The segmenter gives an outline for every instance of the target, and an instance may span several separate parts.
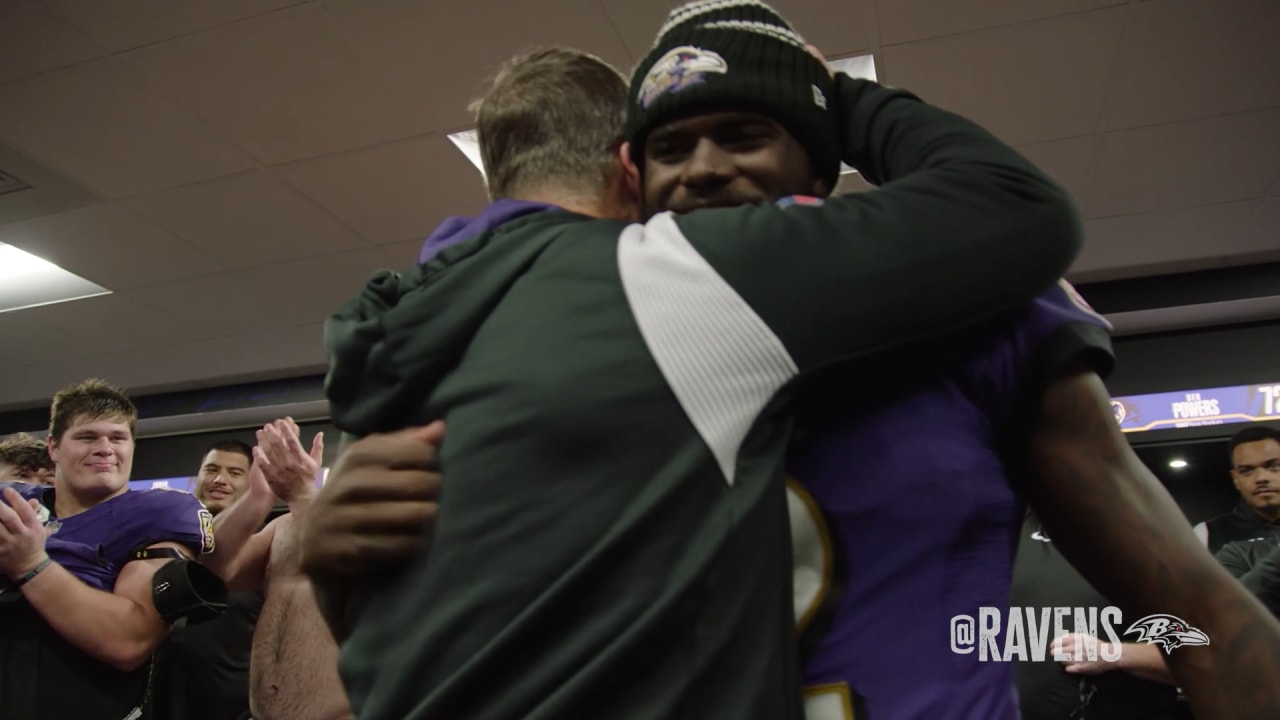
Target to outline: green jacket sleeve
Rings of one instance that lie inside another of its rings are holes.
[[[841,75],[836,79],[846,161],[881,187],[873,191],[829,198],[821,205],[794,204],[707,210],[665,220],[669,232],[673,224],[685,241],[776,335],[801,373],[841,360],[852,359],[909,342],[940,336],[1031,300],[1063,275],[1084,243],[1078,211],[1066,192],[1022,156],[973,123],[925,103],[909,93]]]
[[[1239,579],[1249,571],[1252,565],[1246,551],[1247,543],[1239,542],[1226,543],[1216,554],[1215,558],[1221,566],[1225,569],[1234,577]]]
[[[1252,543],[1235,542],[1227,544],[1216,556],[1220,564],[1239,580],[1244,587],[1261,601],[1273,615],[1280,617],[1280,546],[1273,546],[1261,540]]]

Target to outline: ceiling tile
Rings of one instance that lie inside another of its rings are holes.
[[[210,28],[304,2],[306,0],[218,0],[212,3],[205,0],[130,0],[126,2],[104,2],[100,0],[43,0],[47,4],[114,53]]]
[[[5,372],[5,382],[0,385],[0,410],[27,408],[48,408],[54,392],[71,384],[101,375],[92,371],[85,372],[84,360],[61,360],[20,367]],[[31,426],[28,430],[38,431],[45,428]],[[107,356],[94,356],[99,360]]]
[[[820,48],[829,58],[871,49],[877,46],[875,16],[870,0],[773,0],[770,4],[809,42]],[[642,59],[654,42],[656,34],[673,8],[685,4],[679,0],[603,0],[603,5],[622,39],[633,63]]]
[[[102,201],[100,197],[77,185],[8,144],[0,142],[0,169],[29,186],[25,190],[0,194],[0,225],[25,219],[59,212]]]
[[[181,320],[164,310],[153,308],[122,294],[112,294],[77,301],[43,306],[20,311],[27,319],[78,339],[86,344],[110,352],[120,352],[151,348],[173,343],[188,342],[210,338],[215,334],[212,329],[195,325]]]
[[[1092,220],[1086,223],[1088,241],[1084,251],[1072,269],[1073,273],[1094,273],[1105,271],[1127,277],[1216,267],[1223,264],[1222,257],[1260,249],[1248,246],[1242,233],[1253,214],[1258,202],[1249,201],[1204,206]]]
[[[878,20],[881,45],[887,46],[915,40],[967,32],[1107,7],[1128,4],[1129,0],[948,0],[941,2],[934,0],[876,0],[876,15]]]
[[[1245,253],[1268,251],[1280,251],[1280,197],[1273,196],[1263,200],[1234,244]]]
[[[255,166],[249,158],[194,117],[187,116],[147,86],[136,75],[115,61],[107,58],[0,86],[0,136],[34,157],[63,171],[72,179],[113,199],[245,171]]]
[[[1273,0],[1215,0],[1211,2],[1172,1],[1139,3],[1136,8],[1136,25],[1119,57],[1104,123],[1105,129],[1119,129],[1280,106],[1280,42],[1276,41],[1280,23],[1280,3]]]
[[[215,272],[222,269],[215,260],[179,238],[115,205],[97,205],[63,213],[0,226],[0,241],[17,247],[60,266],[66,270],[109,289],[119,290]]]
[[[282,309],[289,301],[296,283],[305,281],[281,275],[260,280],[249,276],[241,270],[179,281],[169,281],[128,291],[127,295],[154,309],[167,312],[215,337],[238,335],[282,327],[281,315],[288,312]]]
[[[1122,34],[1125,8],[1114,8],[883,49],[882,80],[913,91],[927,101],[973,119],[1009,143],[1019,145],[1094,133],[1101,110],[1106,78]]]
[[[460,130],[473,122],[466,106],[484,91],[487,79],[512,55],[540,46],[565,45],[592,52],[624,71],[631,63],[609,18],[596,0],[471,0],[450,5],[445,19],[439,6],[418,0],[326,0],[325,5],[340,27],[395,83],[396,92],[409,103],[415,116],[430,130]]]
[[[1266,192],[1280,162],[1280,108],[1109,133],[1102,137],[1102,149],[1089,203],[1090,217],[1133,214],[1175,207],[1208,204],[1261,197]]]
[[[1088,189],[1089,173],[1096,155],[1095,147],[1096,143],[1092,136],[1082,137],[1021,146],[1016,149],[1064,187],[1068,191],[1079,206],[1084,207]]]
[[[415,116],[404,102],[316,7],[307,6],[258,17],[127,53],[121,59],[170,93],[177,102],[202,118],[264,163],[276,164],[410,136],[426,130],[422,117]]]
[[[269,266],[252,268],[245,271],[245,278],[262,287],[278,284],[279,278],[297,278],[303,281],[291,284],[286,294],[281,295],[288,300],[272,310],[272,316],[280,327],[321,323],[357,295],[374,272],[383,268],[382,259],[377,249],[369,248],[361,250],[317,257]]]
[[[166,228],[217,258],[224,268],[232,269],[301,258],[364,246],[364,241],[358,235],[267,171],[256,171],[249,173],[130,199],[127,204],[142,215]]]
[[[323,342],[323,323],[319,323],[253,335],[235,339],[248,351],[240,370],[241,374],[266,371],[273,372],[283,369],[300,370],[318,370],[322,372],[328,367]]]
[[[0,313],[0,358],[13,365],[34,365],[60,362],[72,357],[92,356],[101,352],[103,348],[91,342],[42,323],[22,310]],[[6,375],[4,384],[8,385],[12,379]]]
[[[876,188],[866,181],[862,175],[857,173],[847,173],[841,175],[837,183],[835,193],[841,194],[859,192],[865,192]]]
[[[0,83],[49,71],[102,56],[103,50],[86,36],[34,0],[6,0],[0,3]]]
[[[279,167],[272,170],[373,243],[384,243],[426,238],[441,220],[450,215],[476,213],[486,204],[483,177],[444,136],[434,135]]]
[[[400,272],[409,269],[415,265],[424,241],[416,238],[411,240],[380,245],[376,248],[378,261],[381,267],[394,270]]]
[[[107,373],[112,381],[128,387],[133,394],[204,386],[215,380],[229,383],[259,379],[265,375],[280,377],[280,370],[296,370],[315,365],[316,352],[302,352],[300,348],[282,349],[276,330],[225,338],[173,344],[148,350],[116,355],[102,364],[102,372]],[[319,358],[322,364],[324,357],[320,353]]]

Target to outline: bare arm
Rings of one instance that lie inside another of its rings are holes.
[[[1172,498],[1133,453],[1115,423],[1104,386],[1093,371],[1078,371],[1048,386],[1043,396],[1028,455],[1032,476],[1027,497],[1063,554],[1105,598],[1143,614],[1167,613],[1178,616],[1211,637],[1210,646],[1180,648],[1166,658],[1176,683],[1186,691],[1196,717],[1202,720],[1272,720],[1280,706],[1280,625],[1216,563],[1192,530]]]
[[[229,591],[261,590],[264,586],[275,529],[281,518],[277,518],[260,531],[251,536],[237,555],[236,560],[224,569],[222,576]]]
[[[100,591],[85,584],[56,562],[21,587],[23,595],[59,635],[89,655],[118,669],[128,671],[141,666],[167,635],[169,627],[162,619],[152,603],[152,579],[156,571],[170,560],[139,560],[126,564],[119,575],[113,592]],[[175,548],[187,555],[189,551],[174,543],[158,543],[151,548]]]
[[[255,467],[250,470],[250,487],[244,496],[214,518],[215,548],[213,552],[201,558],[201,562],[223,578],[231,589],[246,589],[242,587],[231,588],[232,580],[247,574],[252,575],[253,565],[262,564],[265,568],[265,556],[261,541],[257,536],[276,501],[276,497],[267,486],[260,470]],[[269,538],[265,546],[269,550],[270,544]]]
[[[1142,679],[1174,686],[1176,682],[1165,661],[1165,656],[1157,646],[1153,645],[1130,643],[1122,643],[1118,669],[1122,670]]]

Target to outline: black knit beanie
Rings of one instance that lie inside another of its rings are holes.
[[[642,168],[645,141],[652,130],[670,121],[705,112],[748,111],[764,114],[782,125],[808,152],[816,175],[833,188],[839,174],[840,152],[833,83],[827,69],[804,48],[805,42],[778,13],[764,3],[753,0],[701,0],[672,10],[653,47],[636,69],[630,84],[626,133],[633,161]]]

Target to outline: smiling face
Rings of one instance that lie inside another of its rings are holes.
[[[249,457],[240,452],[221,449],[212,449],[204,456],[197,480],[195,495],[212,514],[216,515],[234,503],[248,488],[249,483],[250,461]]]
[[[86,502],[94,503],[103,501],[124,492],[131,472],[134,446],[134,438],[127,418],[117,416],[91,417],[82,415],[71,418],[66,430],[58,437],[49,439],[49,452],[56,465],[56,486],[60,492],[65,491]]]
[[[644,144],[642,174],[646,212],[651,214],[668,210],[681,213],[705,207],[720,207],[771,202],[792,195],[824,196],[829,193],[824,182],[817,180],[808,153],[781,125],[764,115],[740,112],[721,112],[692,116],[670,122],[655,129]]]

